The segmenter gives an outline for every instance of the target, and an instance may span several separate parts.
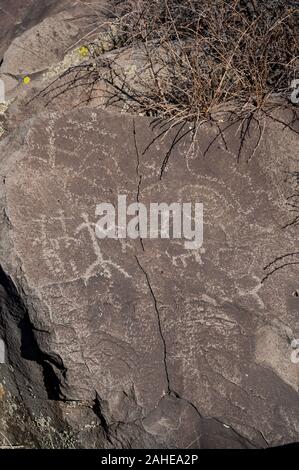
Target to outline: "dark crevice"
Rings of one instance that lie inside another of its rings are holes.
[[[135,119],[133,119],[133,129],[134,145],[136,153],[136,161],[137,159],[136,168],[136,173],[138,180],[138,184],[137,191],[136,200],[139,205],[140,202],[140,195],[142,179],[142,174],[141,176],[139,171],[140,163],[140,156],[137,142],[136,129]],[[145,251],[143,240],[139,231],[139,238],[141,246],[143,251]]]
[[[233,428],[230,425],[229,428],[230,432],[234,435],[236,439],[244,445],[244,444],[248,446],[256,448],[256,446],[252,441],[245,437]],[[220,419],[213,417],[212,418],[208,418],[206,419],[210,419],[222,426],[226,425]],[[259,433],[263,440],[267,445],[268,447],[268,444],[263,435],[259,432]]]
[[[209,417],[203,416],[195,405],[189,400],[181,396],[176,392],[172,392],[173,396],[179,400],[182,400],[195,410],[202,424],[208,424],[209,422],[213,422],[217,424],[222,427],[227,426],[226,424],[219,419],[214,417]],[[228,428],[230,433],[234,440],[239,441],[242,445],[246,447],[250,446],[251,447],[256,448],[256,445],[252,441],[245,437],[233,428],[230,425]],[[269,444],[263,435],[259,432],[260,436],[268,448]]]
[[[167,390],[168,394],[172,393],[169,376],[167,362],[167,350],[166,341],[163,334],[161,319],[160,312],[159,312],[157,300],[154,293],[148,274],[140,263],[138,258],[136,255],[135,257],[138,265],[145,277],[151,296],[153,300],[155,310],[157,317],[159,333],[162,341],[163,347],[163,360],[165,372],[167,383]]]
[[[99,396],[97,392],[96,395],[92,409],[95,414],[99,420],[102,428],[105,435],[105,437],[110,444],[112,444],[112,442],[110,438],[110,433],[109,426],[105,417],[102,410],[102,401]]]
[[[149,276],[141,264],[137,256],[135,256],[138,265],[145,277],[150,293],[152,297],[158,322],[159,331],[163,345],[163,360],[165,372],[167,383],[167,394],[185,402],[196,412],[198,416],[200,421],[205,424],[207,424],[212,421],[222,427],[226,425],[220,421],[220,420],[214,417],[206,417],[202,415],[197,407],[189,400],[181,396],[171,387],[169,374],[168,370],[167,359],[167,348],[166,341],[163,334],[160,312],[159,311],[157,299],[154,293],[150,280]],[[247,447],[256,448],[256,445],[247,438],[243,436],[230,426],[229,427],[229,431],[234,440],[240,442],[243,446]],[[270,446],[266,440],[262,434],[261,436],[266,446]]]
[[[49,334],[46,331],[37,329],[32,325],[27,308],[12,280],[0,266],[0,325],[4,339],[6,344],[9,363],[13,365],[16,370],[30,382],[34,375],[33,383],[36,385],[36,380],[39,375],[34,365],[40,370],[43,381],[42,387],[46,392],[48,399],[53,400],[58,400],[62,398],[60,391],[60,382],[59,377],[65,377],[66,371],[60,358],[46,353],[41,350],[34,334],[34,330],[40,334]]]

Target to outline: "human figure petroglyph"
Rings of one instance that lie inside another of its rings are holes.
[[[84,276],[85,284],[87,284],[89,279],[93,276],[97,274],[99,269],[102,274],[107,278],[111,278],[112,274],[109,266],[114,268],[122,274],[127,278],[131,277],[123,268],[116,263],[110,260],[105,260],[99,245],[95,232],[96,223],[90,222],[88,214],[84,213],[80,215],[83,219],[85,221],[76,228],[75,234],[79,234],[82,230],[86,229],[91,239],[92,245],[96,259],[87,269]]]

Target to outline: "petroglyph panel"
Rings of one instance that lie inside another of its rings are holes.
[[[188,406],[192,403],[202,416],[213,417],[231,429],[244,438],[254,446],[272,445],[297,439],[299,424],[299,410],[297,366],[286,367],[289,357],[283,358],[283,366],[279,363],[281,355],[291,353],[290,339],[299,338],[298,321],[299,304],[293,294],[298,288],[298,266],[293,264],[275,269],[281,261],[269,264],[278,257],[298,251],[298,233],[295,226],[283,231],[282,226],[289,216],[285,201],[287,193],[283,180],[294,160],[293,134],[285,129],[286,149],[283,153],[273,142],[280,139],[281,127],[269,123],[262,142],[253,159],[237,162],[235,137],[229,136],[226,147],[221,140],[205,155],[205,150],[215,135],[213,128],[202,126],[194,146],[189,135],[174,148],[161,180],[161,167],[174,135],[171,131],[162,139],[153,140],[160,130],[152,131],[149,119],[129,116],[118,116],[92,109],[83,109],[64,114],[43,115],[34,122],[19,153],[18,170],[7,173],[4,187],[13,253],[22,272],[22,282],[36,310],[30,311],[31,321],[50,331],[50,338],[44,348],[61,359],[66,375],[60,379],[60,391],[66,399],[93,400],[96,394],[107,404],[112,422],[120,416],[116,396],[123,392],[130,402],[125,407],[144,419],[144,429],[163,445],[164,429],[161,422],[173,407],[172,396],[184,419],[182,425],[190,442],[197,442],[199,431],[193,421],[188,424],[188,416],[193,416]],[[147,206],[153,202],[198,202],[204,204],[204,242],[201,248],[192,251],[184,249],[184,240],[99,240],[95,235],[96,205],[105,201],[116,205],[119,193],[127,195],[128,203],[139,201]],[[170,430],[169,442],[181,443],[178,434]],[[271,359],[271,350],[277,343],[279,347]],[[18,280],[18,268],[13,275]]]

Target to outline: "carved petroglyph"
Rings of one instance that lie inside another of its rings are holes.
[[[122,274],[127,278],[131,277],[129,273],[123,269],[120,265],[110,260],[105,260],[101,251],[98,240],[95,233],[95,223],[91,223],[87,214],[83,212],[82,217],[84,222],[78,226],[75,233],[78,234],[84,229],[86,229],[90,237],[96,259],[87,269],[84,275],[85,282],[87,283],[89,279],[93,276],[98,273],[97,269],[110,279],[112,275],[110,267],[114,268]]]
[[[73,243],[79,243],[77,239],[69,235],[67,225],[68,220],[72,220],[72,217],[66,217],[63,210],[60,210],[57,217],[48,218],[47,215],[42,215],[37,219],[32,219],[33,222],[37,224],[38,230],[38,237],[33,240],[33,246],[41,244],[42,248],[43,258],[49,270],[54,276],[63,272],[67,271],[71,268],[72,273],[68,273],[75,276],[78,274],[78,270],[73,261],[70,265],[66,264],[67,260],[63,260],[60,253],[63,248],[70,248]]]
[[[272,145],[269,156],[269,141],[275,141],[277,132],[268,135],[266,143],[260,145],[253,160],[243,166],[230,153],[216,147],[203,158],[204,149],[209,145],[209,134],[202,128],[196,146],[202,150],[185,159],[186,146],[176,147],[161,180],[159,176],[162,162],[169,147],[166,141],[156,141],[144,155],[143,150],[153,138],[149,120],[136,118],[136,140],[140,148],[140,159],[136,175],[136,150],[132,136],[132,117],[112,115],[99,110],[81,109],[62,116],[40,117],[32,126],[21,164],[8,174],[3,189],[7,200],[13,256],[22,263],[22,275],[34,292],[28,302],[33,323],[46,324],[50,333],[43,347],[61,358],[66,372],[60,382],[67,399],[94,400],[95,390],[114,420],[135,423],[137,411],[142,417],[155,416],[144,424],[148,430],[157,430],[164,399],[169,404],[168,390],[175,391],[175,411],[182,396],[205,416],[215,416],[259,446],[261,433],[273,445],[298,438],[299,406],[295,365],[289,366],[290,356],[288,338],[299,338],[297,297],[291,294],[298,290],[298,266],[293,265],[276,271],[262,284],[266,266],[276,257],[296,250],[297,239],[294,232],[282,232],[280,222],[287,214],[287,208],[281,205],[281,180],[290,160]],[[116,205],[118,194],[126,194],[128,201],[135,202],[138,188],[138,200],[148,207],[151,202],[204,202],[204,241],[201,249],[186,251],[180,239],[145,239],[143,251],[139,240],[98,239],[95,232],[96,205],[107,202]],[[198,435],[194,428],[195,421],[184,417],[181,435],[187,436],[185,446],[197,441]],[[132,404],[116,406],[116,393]],[[176,445],[184,443],[175,436]]]

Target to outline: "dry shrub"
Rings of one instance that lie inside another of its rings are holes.
[[[147,59],[147,64],[152,76],[146,87],[142,86],[140,90],[129,82],[124,87],[126,94],[123,99],[128,101],[128,96],[134,96],[138,100],[131,104],[148,114],[169,118],[173,117],[190,121],[211,117],[220,108],[228,108],[239,114],[262,108],[278,96],[285,96],[290,93],[289,89],[292,79],[298,78],[298,61],[299,39],[296,33],[299,22],[299,3],[283,0],[261,0],[257,1],[235,0],[126,0],[118,3],[118,29],[123,45],[142,49]],[[114,75],[119,76],[119,69]]]
[[[61,75],[64,81],[61,85],[57,80],[43,92],[43,96],[57,97],[64,93],[82,87],[85,94],[84,102],[90,102],[100,93],[107,106],[118,106],[130,112],[153,116],[157,121],[166,120],[170,125],[166,129],[177,126],[179,131],[175,138],[174,145],[185,135],[184,124],[192,122],[193,126],[187,128],[195,135],[199,125],[207,121],[215,122],[222,140],[226,129],[233,123],[240,121],[240,141],[239,158],[251,126],[255,125],[259,145],[261,134],[261,121],[265,115],[272,117],[272,109],[285,106],[293,108],[297,120],[296,108],[290,101],[292,79],[299,78],[299,40],[298,35],[299,13],[299,2],[288,0],[122,0],[114,3],[106,39],[111,46],[108,52],[106,45],[103,51],[95,44],[87,44],[89,55],[85,62],[69,69]],[[133,77],[120,57],[128,50],[135,51],[140,57]],[[169,152],[162,166],[161,177],[168,161]],[[222,122],[228,122],[227,127],[223,127]]]

